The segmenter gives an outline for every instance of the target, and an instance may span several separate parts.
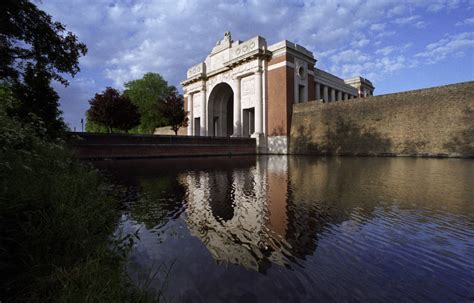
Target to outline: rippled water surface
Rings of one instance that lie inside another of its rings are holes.
[[[373,302],[474,302],[474,160],[391,158],[325,158],[269,156],[251,157],[105,161],[96,164],[111,173],[117,183],[123,185],[123,195],[131,207],[123,214],[121,226],[126,234],[137,231],[140,240],[136,242],[129,259],[129,272],[139,284],[163,293],[166,299],[178,302]]]

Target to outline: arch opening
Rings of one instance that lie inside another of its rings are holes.
[[[233,109],[234,95],[231,86],[226,83],[220,83],[213,88],[209,97],[208,110],[208,134],[212,136],[227,137],[231,136],[233,133]]]

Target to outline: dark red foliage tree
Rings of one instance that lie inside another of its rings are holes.
[[[189,119],[187,116],[188,112],[184,110],[184,100],[182,96],[175,91],[172,91],[162,102],[158,102],[158,108],[161,115],[167,121],[167,125],[170,125],[171,128],[175,133],[176,136],[179,128],[183,127],[187,127]]]
[[[97,95],[89,101],[90,107],[87,114],[89,119],[93,122],[108,128],[109,132],[111,133],[113,129],[117,129],[127,131],[140,124],[140,115],[137,106],[131,103],[129,98],[120,94],[118,90],[110,87],[107,87],[105,91]]]

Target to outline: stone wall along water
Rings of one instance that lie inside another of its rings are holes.
[[[293,105],[293,113],[290,140],[290,153],[297,154],[340,155],[379,155],[449,157],[474,157],[474,81],[456,84],[365,98],[361,99],[324,103],[315,101]]]
[[[231,155],[252,155],[256,153],[256,144],[255,139],[249,138],[235,138],[207,137],[152,135],[101,134],[95,133],[69,133],[68,145],[69,145],[77,157],[84,159],[100,159],[109,158],[113,159],[134,158],[180,157]]]

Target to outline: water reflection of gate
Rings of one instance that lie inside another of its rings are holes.
[[[231,169],[218,171],[196,172],[189,173],[182,178],[182,183],[188,188],[188,197],[186,215],[187,225],[193,235],[201,239],[213,257],[219,263],[230,264],[238,264],[256,270],[263,271],[273,263],[283,265],[287,264],[287,259],[297,252],[303,255],[312,253],[315,248],[314,239],[315,231],[306,228],[304,222],[300,222],[295,213],[289,209],[292,202],[288,175],[287,158],[270,158],[265,161],[257,161],[256,166],[246,170]]]

